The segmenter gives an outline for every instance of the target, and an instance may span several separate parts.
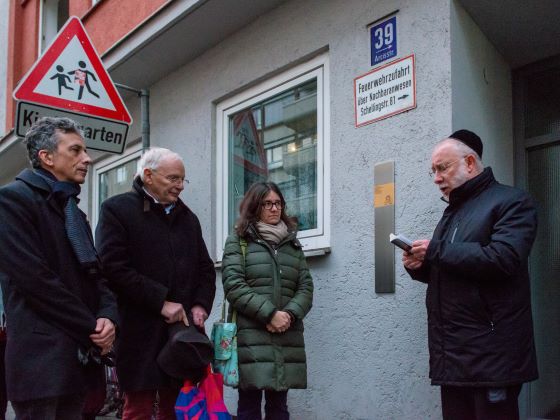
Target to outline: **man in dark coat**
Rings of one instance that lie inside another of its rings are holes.
[[[179,198],[185,182],[185,168],[179,155],[166,149],[153,148],[142,156],[132,191],[110,198],[103,203],[96,235],[100,255],[111,283],[118,295],[122,321],[121,332],[117,345],[117,372],[125,397],[123,419],[150,419],[153,403],[158,395],[159,418],[175,419],[174,405],[181,383],[162,372],[155,359],[168,340],[168,325],[175,322],[188,322],[187,315],[201,329],[211,310],[215,292],[215,270],[206,248],[198,218]]]
[[[430,355],[430,376],[433,385],[441,385],[443,419],[518,419],[518,396],[523,382],[534,381],[538,377],[533,334],[528,267],[528,256],[536,235],[537,221],[535,206],[531,198],[523,191],[497,183],[490,167],[484,168],[481,161],[483,147],[479,136],[467,130],[460,130],[438,144],[432,153],[432,172],[435,182],[448,204],[431,240],[414,240],[412,250],[403,254],[403,263],[413,279],[427,283],[428,334]]]
[[[90,229],[85,216],[77,207],[77,196],[85,180],[90,161],[79,125],[68,119],[42,118],[25,135],[28,153],[33,169],[22,171],[12,183],[0,189],[0,276],[7,320],[9,324],[5,359],[8,398],[12,403],[18,419],[37,419],[80,418],[88,385],[97,374],[102,373],[101,356],[110,350],[115,336],[116,301],[102,276]]]

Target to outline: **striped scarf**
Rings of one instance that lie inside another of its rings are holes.
[[[58,181],[50,172],[43,170],[36,170],[35,173],[42,177],[48,184],[51,188],[51,193],[48,199],[55,199],[62,206],[65,218],[65,226],[67,237],[71,245],[75,255],[83,268],[89,275],[96,275],[99,271],[99,266],[97,253],[94,247],[92,234],[89,225],[78,208],[79,199],[77,197],[82,189],[77,183]]]

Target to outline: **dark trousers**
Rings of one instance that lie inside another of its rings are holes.
[[[5,374],[5,350],[6,346],[5,335],[2,339],[2,332],[0,332],[0,419],[4,420],[6,415],[7,403],[8,402],[7,397],[6,383]]]
[[[157,410],[155,418],[158,420],[176,420],[175,409],[175,403],[180,391],[179,389],[161,389],[159,390],[153,390],[130,392],[125,392],[124,401],[124,406],[122,420],[151,420],[154,409],[154,404],[157,398]]]
[[[81,394],[73,394],[64,396],[49,398],[37,399],[20,402],[12,401],[12,406],[18,420],[77,420],[81,419],[85,396]]]
[[[518,397],[521,389],[521,385],[514,385],[516,386],[505,387],[505,398],[500,401],[492,402],[489,400],[496,396],[495,393],[489,397],[487,388],[445,386],[441,386],[442,412],[444,420],[519,420]]]
[[[240,390],[239,391],[238,411],[237,420],[262,420],[262,413],[261,406],[263,391],[265,396],[265,420],[289,420],[289,414],[287,406],[287,391]]]

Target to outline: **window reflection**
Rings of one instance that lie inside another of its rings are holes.
[[[300,230],[315,229],[317,224],[317,80],[312,80],[268,99],[230,116],[229,143],[230,156],[229,191],[229,228],[231,232],[238,214],[239,204],[246,190],[255,182],[268,180],[277,183],[285,196],[288,213],[298,217]]]
[[[112,196],[129,191],[131,190],[133,178],[136,172],[138,159],[137,158],[103,172],[99,176],[99,206],[106,199]]]

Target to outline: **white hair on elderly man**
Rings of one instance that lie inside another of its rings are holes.
[[[157,147],[153,147],[144,153],[138,163],[136,176],[140,176],[141,180],[144,181],[144,169],[157,170],[162,160],[172,159],[173,160],[179,160],[184,164],[182,157],[178,154],[168,149],[164,148]]]

